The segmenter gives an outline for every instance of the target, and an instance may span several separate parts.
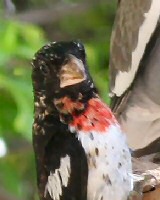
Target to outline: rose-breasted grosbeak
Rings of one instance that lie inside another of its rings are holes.
[[[127,200],[129,193],[132,189],[132,176],[130,175],[132,170],[131,161],[131,156],[125,138],[117,121],[108,106],[104,104],[98,94],[87,68],[85,52],[83,45],[79,42],[53,42],[46,45],[37,52],[33,61],[33,71],[32,75],[34,92],[35,110],[35,118],[33,126],[33,141],[37,165],[38,183],[39,191],[41,199],[66,200]]]

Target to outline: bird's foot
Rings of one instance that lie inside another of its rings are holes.
[[[158,184],[157,181],[156,177],[154,175],[150,174],[145,174],[144,177],[144,182],[143,193],[146,193],[154,190],[156,185]]]

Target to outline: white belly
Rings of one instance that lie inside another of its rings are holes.
[[[87,156],[88,162],[88,169],[89,167],[87,194],[87,200],[127,200],[127,197],[133,186],[133,183],[131,175],[132,170],[130,153],[125,141],[125,138],[120,129],[119,126],[112,125],[106,133],[99,133],[93,132],[87,133],[79,132],[78,135],[79,140],[82,142],[82,145],[85,150]]]

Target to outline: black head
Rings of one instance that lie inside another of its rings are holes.
[[[53,42],[46,45],[39,50],[35,55],[33,62],[33,69],[32,76],[33,82],[34,92],[41,93],[47,98],[58,98],[62,96],[67,95],[73,98],[76,98],[80,92],[87,93],[91,90],[93,91],[95,88],[92,80],[88,72],[86,65],[86,59],[85,50],[83,44],[75,41],[69,42]]]

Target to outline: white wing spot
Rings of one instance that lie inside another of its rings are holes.
[[[69,178],[70,177],[71,169],[70,162],[70,158],[67,154],[64,158],[61,158],[60,163],[60,168],[55,170],[55,172],[54,173],[50,172],[50,174],[48,178],[48,181],[46,185],[45,190],[44,197],[46,197],[47,193],[48,192],[52,199],[55,200],[60,200],[60,196],[62,195],[62,186],[67,187]]]

